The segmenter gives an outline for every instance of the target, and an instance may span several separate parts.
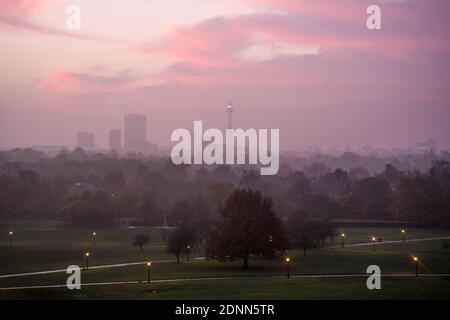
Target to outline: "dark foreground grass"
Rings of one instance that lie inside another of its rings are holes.
[[[414,274],[414,264],[410,256],[416,255],[420,257],[419,273],[450,273],[450,255],[440,249],[440,240],[420,243],[412,243],[403,245],[389,244],[377,246],[377,252],[373,252],[371,247],[358,247],[338,249],[311,250],[305,258],[301,252],[295,251],[289,253],[292,259],[291,268],[291,273],[300,275],[329,274],[365,274],[368,266],[373,265],[378,265],[383,273]],[[250,259],[250,268],[243,270],[241,261],[228,262],[224,263],[213,260],[192,260],[187,262],[184,258],[181,263],[172,262],[156,263],[152,264],[151,275],[152,279],[170,279],[200,277],[241,276],[285,275],[285,263],[278,259],[272,260]],[[146,280],[147,270],[145,264],[131,266],[91,270],[82,272],[82,282],[102,282],[115,281]],[[68,276],[62,271],[61,273],[0,279],[0,287],[60,284],[64,284]],[[97,264],[96,257],[91,256],[92,264]]]
[[[119,285],[99,287],[86,287],[79,291],[69,291],[65,289],[48,289],[12,291],[0,291],[0,299],[29,298],[127,298],[148,299],[221,298],[232,299],[236,298],[313,299],[366,299],[379,298],[384,299],[449,298],[450,288],[448,278],[421,278],[417,279],[395,278],[384,278],[381,292],[366,290],[365,277],[352,279],[291,279],[287,283],[282,279],[249,279],[152,284],[157,292],[153,293],[144,285]],[[92,229],[69,228],[59,222],[29,222],[15,223],[0,221],[0,275],[5,274],[57,269],[64,269],[73,264],[84,266],[84,252],[91,252],[90,265],[144,261],[174,260],[173,256],[167,254],[160,229],[152,228],[133,229],[115,228],[97,229],[97,243],[94,247],[91,240]],[[441,245],[442,240],[380,245],[376,246],[376,252],[372,252],[372,246],[339,248],[340,240],[326,242],[327,248],[320,250],[309,250],[307,258],[299,251],[288,252],[292,259],[291,270],[292,274],[306,275],[311,274],[364,274],[369,265],[378,265],[383,273],[413,274],[412,256],[420,257],[420,273],[450,273],[450,254],[445,252]],[[279,259],[270,261],[251,259],[249,269],[242,269],[240,261],[223,263],[210,260],[192,260],[188,263],[184,258],[181,264],[173,262],[153,263],[151,274],[153,280],[203,277],[285,275],[285,264]],[[82,283],[145,280],[147,275],[146,266],[142,265],[82,271]],[[342,231],[346,233],[346,244],[367,242],[369,236],[374,235],[385,240],[400,240],[400,231],[396,228],[348,228]],[[65,284],[68,274],[62,273],[0,279],[0,287]],[[425,238],[449,236],[449,232],[438,230],[408,229],[407,238]],[[133,236],[141,232],[149,233],[152,239],[151,245],[141,252],[131,244]],[[16,231],[13,246],[9,246],[7,232],[11,229]],[[192,256],[203,256],[202,250],[197,250]],[[338,245],[334,250],[329,248]]]
[[[241,299],[341,299],[450,299],[450,280],[446,278],[400,278],[383,278],[381,290],[368,290],[366,286],[366,278],[313,279],[279,278],[244,279],[182,282],[121,285],[115,285],[92,287],[85,287],[80,290],[56,289],[35,289],[5,292],[0,292],[0,299],[140,299]]]
[[[167,254],[162,237],[162,229],[156,228],[104,228],[100,229],[86,228],[72,228],[57,222],[37,222],[32,221],[17,223],[0,221],[0,274],[30,272],[65,268],[69,265],[84,263],[84,254],[89,251],[92,255],[93,263],[98,264],[109,264],[141,261],[145,261],[150,258],[155,259],[171,259],[172,257]],[[140,233],[147,233],[151,238],[151,244],[144,247],[144,252],[140,251],[138,247],[132,245],[134,236]],[[13,246],[9,246],[8,230],[15,230]],[[95,247],[93,244],[92,235],[93,230],[97,234]],[[192,255],[196,255],[195,251]]]

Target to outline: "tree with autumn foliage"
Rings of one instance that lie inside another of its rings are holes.
[[[219,221],[209,236],[207,244],[207,253],[209,257],[223,261],[228,260],[243,259],[243,267],[248,268],[248,261],[250,256],[261,256],[264,258],[272,258],[279,254],[284,253],[287,243],[282,230],[281,221],[272,210],[273,202],[269,197],[265,197],[258,191],[250,189],[241,189],[233,192],[225,202],[224,206],[221,211],[221,216]]]

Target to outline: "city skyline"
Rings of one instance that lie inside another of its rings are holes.
[[[381,3],[382,30],[366,29],[367,7],[372,2],[364,0],[321,1],[267,0],[196,1],[188,3],[173,1],[139,1],[135,3],[78,0],[81,11],[81,30],[69,30],[66,25],[68,0],[5,0],[0,3],[0,40],[4,49],[0,67],[7,76],[0,79],[0,148],[28,147],[34,145],[74,145],[74,133],[79,131],[94,132],[98,146],[108,146],[109,128],[120,128],[123,114],[140,113],[153,120],[151,129],[152,141],[162,146],[170,145],[170,134],[174,129],[189,126],[194,120],[202,120],[208,127],[223,128],[223,103],[231,99],[240,108],[233,125],[242,128],[280,128],[280,149],[285,150],[302,150],[314,146],[326,149],[369,146],[385,148],[411,147],[432,137],[438,141],[438,148],[450,149],[450,107],[450,78],[446,71],[450,65],[448,36],[450,4],[444,0],[421,1],[417,0],[386,0]]]

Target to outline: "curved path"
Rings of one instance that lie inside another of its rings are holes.
[[[376,245],[391,244],[402,243],[403,241],[401,240],[383,240],[385,241],[377,242],[368,242],[352,244],[345,244],[345,247],[359,247]],[[429,241],[438,240],[450,240],[450,237],[435,237],[433,238],[412,239],[405,240],[404,243],[417,242]],[[342,248],[341,244],[340,246],[326,247],[324,248],[326,249],[333,249]]]
[[[36,272],[22,273],[14,274],[0,275],[0,279],[4,278],[8,278],[28,276],[48,274],[57,273],[61,273],[66,272],[66,269],[57,269],[55,270],[40,271]],[[124,263],[116,264],[103,265],[93,266],[89,266],[89,270],[109,268],[122,267],[147,264],[146,263],[149,261],[143,261],[139,262]],[[169,259],[165,260],[157,260],[151,262],[153,263],[169,263],[176,262],[176,260],[174,259]],[[207,259],[204,257],[198,257],[194,258],[191,258],[191,260],[202,260]]]
[[[57,273],[65,273],[67,269],[58,269],[56,270],[51,270],[34,272],[13,274],[0,275],[0,279],[7,278],[30,276]],[[93,266],[89,267],[90,270],[110,268],[132,266],[146,264],[148,261],[140,261],[142,262],[137,262],[114,264]],[[402,243],[402,240],[386,240],[388,241],[350,244],[345,245],[345,247],[357,247],[388,244],[398,243]],[[235,279],[239,277],[230,277],[222,278],[194,278],[178,279],[156,280],[154,282],[161,281],[159,282],[182,281],[190,281],[210,279],[214,279],[218,280],[223,279]],[[314,275],[292,276],[295,277],[319,277],[323,278],[328,277],[347,277],[368,276],[365,274],[353,274],[349,275]],[[433,238],[411,239],[405,240],[405,243],[410,242],[415,242],[439,240],[448,240],[450,237],[435,237]],[[87,284],[85,285],[97,285],[116,284],[135,283],[139,283],[139,281],[132,281],[130,282],[111,282]],[[152,261],[152,263],[169,263],[176,262],[175,258],[174,259],[160,260]],[[57,285],[53,286],[20,287],[16,288],[42,288],[61,287],[66,285]],[[338,249],[342,246],[334,246],[332,247],[325,247],[325,249]],[[196,257],[191,260],[202,260],[207,259],[204,257]],[[10,289],[12,288],[0,288],[0,290]],[[406,276],[403,274],[398,274],[397,276]],[[444,275],[436,274],[436,276],[442,276]],[[431,273],[426,276],[433,276]],[[279,276],[270,276],[274,278]],[[389,276],[388,274],[383,276]]]
[[[190,281],[209,281],[232,280],[261,279],[266,278],[266,279],[275,278],[284,278],[287,276],[277,275],[266,275],[262,276],[239,276],[217,277],[207,277],[185,278],[168,279],[152,280],[150,284],[159,283],[183,282]],[[322,274],[316,275],[291,275],[291,278],[345,278],[368,277],[368,274],[330,274],[326,275]],[[131,284],[149,284],[144,281],[117,281],[115,282],[104,282],[86,283],[81,285],[82,287],[91,286],[122,285]],[[33,289],[67,288],[67,284],[61,284],[57,285],[29,286],[0,288],[0,291],[14,290]],[[382,277],[417,277],[413,274],[382,274]],[[450,277],[450,274],[421,274],[420,277]]]

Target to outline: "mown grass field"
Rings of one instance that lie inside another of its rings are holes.
[[[43,299],[47,298],[78,299],[90,298],[101,299],[299,299],[450,299],[450,278],[411,277],[383,278],[381,291],[369,291],[366,286],[366,277],[350,278],[268,278],[264,276],[285,274],[285,264],[280,260],[266,261],[259,259],[252,259],[248,270],[242,269],[240,261],[223,263],[210,260],[184,260],[179,264],[172,262],[156,262],[160,260],[175,260],[166,251],[160,229],[150,228],[135,229],[111,228],[97,230],[70,228],[58,222],[23,222],[19,224],[0,220],[0,275],[58,269],[64,269],[73,264],[84,266],[84,252],[91,252],[90,265],[98,265],[153,260],[151,275],[153,280],[204,277],[226,277],[261,276],[260,278],[173,282],[85,287],[81,290],[54,289],[30,289],[14,291],[0,291],[0,299]],[[401,244],[376,245],[376,252],[372,252],[372,246],[339,248],[340,239],[336,239],[333,245],[328,240],[326,246],[339,246],[335,249],[309,250],[307,258],[299,251],[288,252],[292,258],[291,273],[295,275],[340,274],[364,274],[368,265],[379,265],[383,273],[413,274],[414,268],[411,257],[420,256],[420,273],[450,273],[450,253],[446,253],[439,240]],[[145,264],[115,268],[91,270],[82,272],[82,283],[118,281],[145,281],[147,274]],[[347,228],[340,231],[346,232],[345,244],[366,242],[373,235],[384,240],[401,240],[400,230],[387,228]],[[0,279],[0,287],[65,284],[67,275],[63,273]],[[440,230],[408,229],[406,239],[412,239],[450,236],[449,232]],[[150,233],[152,240],[143,253],[131,244],[133,236],[141,232]],[[9,245],[8,230],[15,231],[13,246]],[[93,247],[91,235],[94,230],[97,234],[96,243]],[[204,255],[201,250],[197,250],[191,257]]]
[[[196,300],[229,299],[262,300],[267,299],[285,299],[289,300],[304,299],[352,299],[436,299],[449,299],[450,280],[446,278],[387,278],[382,281],[382,290],[367,290],[364,279],[297,279],[293,278],[225,280],[155,284],[150,283],[110,286],[86,287],[81,290],[69,290],[61,288],[55,289],[35,289],[7,292],[0,292],[0,299],[136,299],[140,300],[145,299],[155,300],[160,299]]]

